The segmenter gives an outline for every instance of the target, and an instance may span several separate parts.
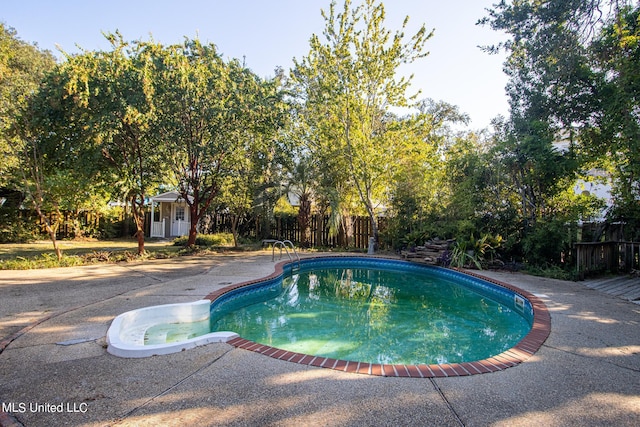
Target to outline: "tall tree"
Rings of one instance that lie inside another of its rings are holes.
[[[255,98],[250,107],[252,114],[252,124],[239,130],[246,144],[244,157],[238,157],[228,170],[225,176],[221,176],[222,183],[220,195],[215,202],[230,213],[235,246],[238,246],[239,226],[242,220],[247,218],[253,212],[263,217],[263,224],[270,223],[275,197],[281,193],[283,177],[283,169],[288,151],[285,145],[280,131],[286,125],[288,108],[282,100],[281,73],[277,73],[276,77],[271,79],[263,79],[255,77],[257,82]]]
[[[32,45],[19,39],[16,30],[0,22],[0,156],[3,160],[0,164],[0,187],[8,186],[10,178],[19,166],[20,143],[18,135],[11,129],[15,124],[28,100],[38,89],[47,72],[51,71],[55,66],[55,59],[49,51],[40,50],[36,45]]]
[[[640,235],[640,156],[640,3],[633,7],[622,8],[618,14],[607,22],[595,39],[591,49],[595,67],[599,72],[600,78],[598,104],[591,123],[583,132],[583,138],[590,152],[605,158],[615,165],[615,191],[616,201],[614,209],[611,213],[611,220],[624,221],[636,231],[635,239]]]
[[[39,110],[32,114],[25,109],[16,127],[20,139],[19,144],[20,150],[18,154],[20,163],[19,176],[22,183],[21,189],[30,203],[33,207],[51,240],[58,260],[62,260],[62,251],[59,246],[56,235],[63,217],[60,208],[60,194],[59,189],[65,185],[65,179],[57,180],[55,165],[42,151],[41,134],[48,132],[42,125],[41,115]],[[30,106],[37,105],[34,101],[30,101]]]
[[[355,7],[347,0],[342,11],[337,13],[335,0],[330,5],[328,13],[321,11],[325,22],[324,41],[314,34],[310,41],[310,53],[300,61],[295,61],[292,78],[304,112],[300,115],[306,120],[310,135],[309,145],[313,156],[321,162],[323,169],[343,169],[346,173],[372,223],[372,236],[377,244],[378,232],[376,206],[382,201],[386,188],[386,178],[390,175],[388,167],[394,164],[394,142],[391,138],[386,118],[390,107],[406,107],[412,98],[406,94],[412,78],[398,78],[397,73],[400,66],[426,56],[424,45],[431,36],[423,25],[409,40],[405,40],[404,31],[408,23],[408,17],[403,21],[402,29],[393,33],[383,26],[385,15],[383,4],[368,0]]]
[[[317,185],[314,178],[319,173],[314,168],[315,164],[311,158],[305,156],[299,157],[292,171],[291,180],[289,191],[297,196],[298,200],[298,210],[297,219],[301,237],[300,242],[303,247],[311,247],[311,221],[313,194],[314,189]]]
[[[68,55],[63,65],[67,78],[64,97],[69,97],[74,100],[74,109],[70,112],[76,127],[80,128],[81,138],[72,150],[82,147],[82,151],[92,153],[88,157],[101,160],[84,168],[87,173],[94,173],[103,165],[101,178],[110,184],[118,195],[130,205],[136,228],[139,255],[144,252],[145,236],[145,199],[165,178],[164,168],[165,159],[161,157],[158,140],[152,133],[155,129],[151,126],[156,116],[151,70],[153,66],[153,58],[141,43],[128,44],[119,33],[105,35],[112,44],[112,51],[86,52],[73,56]]]
[[[594,88],[587,47],[601,21],[603,12],[619,0],[568,0],[544,1],[525,0],[512,2],[502,1],[489,10],[489,16],[480,21],[496,30],[505,32],[511,36],[510,40],[497,46],[488,47],[489,52],[504,48],[509,54],[504,70],[509,76],[508,90],[512,112],[518,117],[533,116],[537,120],[547,120],[551,126],[568,128],[576,122],[583,122],[589,118]]]
[[[570,141],[568,156],[538,156],[537,173],[563,173],[556,166],[563,166],[565,175],[572,174],[583,159],[575,155],[581,152],[590,157],[597,156],[604,162],[615,164],[614,184],[618,187],[616,205],[637,206],[636,200],[640,199],[640,170],[637,166],[640,162],[637,156],[640,122],[638,114],[639,46],[638,13],[640,6],[637,2],[625,0],[563,0],[543,2],[528,0],[510,2],[502,1],[489,10],[489,16],[481,21],[512,36],[509,41],[492,49],[505,48],[509,54],[505,69],[510,77],[508,88],[512,113],[511,123],[512,137],[518,133],[520,152],[526,151],[530,154],[550,151],[550,147],[541,148],[540,142],[545,139],[551,142],[563,137]],[[540,138],[539,132],[543,127],[546,137]],[[524,146],[538,144],[538,149]],[[527,198],[534,201],[533,192]],[[573,167],[567,167],[573,160]]]
[[[187,245],[195,244],[198,221],[205,215],[220,192],[225,177],[235,174],[247,155],[255,150],[264,152],[262,145],[273,143],[272,137],[255,137],[256,133],[263,136],[280,126],[277,117],[281,109],[279,94],[262,90],[263,82],[236,59],[225,63],[213,44],[204,45],[198,40],[186,40],[184,44],[164,47],[155,64],[155,95],[159,106],[156,135],[164,141],[165,155],[170,164],[182,195],[189,205],[191,222]]]
[[[556,140],[556,133],[546,121],[513,116],[510,121],[500,128],[497,134],[499,149],[496,157],[509,175],[520,200],[520,211],[526,226],[533,226],[548,207],[548,203],[553,196],[564,190],[564,178],[574,177],[577,167],[575,156],[571,151],[563,152],[553,145]]]
[[[47,161],[39,146],[40,135],[48,131],[48,127],[42,127],[37,106],[42,99],[40,91],[47,74],[55,69],[55,61],[50,52],[42,50],[19,39],[15,30],[0,23],[0,156],[3,160],[0,164],[0,187],[11,186],[16,188],[24,194],[37,212],[51,239],[58,259],[62,258],[62,253],[56,241],[56,234],[61,216],[49,217],[47,211],[58,211],[58,199],[55,195],[51,175],[55,172],[51,162]]]
[[[436,102],[430,99],[425,99],[418,105],[418,113],[397,119],[395,135],[396,144],[396,168],[392,177],[394,184],[390,187],[392,228],[396,238],[411,233],[422,234],[433,222],[434,215],[442,211],[448,197],[445,164],[442,159],[455,139],[454,133],[449,127],[454,124],[467,122],[469,117],[459,112],[458,108],[442,101]]]

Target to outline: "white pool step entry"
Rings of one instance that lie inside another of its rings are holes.
[[[173,353],[215,342],[226,342],[239,336],[235,333],[224,331],[210,333],[181,341],[158,344],[145,345],[145,335],[148,329],[160,324],[175,324],[192,323],[207,320],[210,316],[210,309],[211,301],[206,299],[193,302],[161,305],[142,308],[123,313],[114,319],[107,333],[108,352],[116,356],[128,358],[140,358]]]

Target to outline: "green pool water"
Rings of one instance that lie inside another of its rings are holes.
[[[331,267],[304,269],[283,279],[281,283],[264,292],[239,298],[212,311],[210,331],[234,331],[245,339],[291,351],[338,359],[375,363],[406,364],[456,363],[484,359],[500,353],[512,347],[529,332],[531,325],[521,314],[489,297],[438,274],[426,272],[407,272],[370,268]]]

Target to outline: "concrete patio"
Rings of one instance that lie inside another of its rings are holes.
[[[377,377],[294,364],[218,343],[170,355],[138,359],[122,359],[106,353],[105,333],[114,317],[128,310],[153,305],[197,300],[223,286],[262,277],[274,272],[270,251],[249,254],[224,254],[208,257],[190,257],[134,263],[45,270],[0,272],[0,426],[131,426],[184,425],[361,426],[365,425],[512,426],[640,426],[640,305],[588,287],[588,282],[568,282],[505,272],[480,272],[487,276],[518,286],[542,298],[552,315],[551,335],[534,357],[519,365],[499,372],[465,377],[429,379]]]

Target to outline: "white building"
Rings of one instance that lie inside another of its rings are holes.
[[[169,191],[150,198],[151,210],[151,216],[150,237],[166,238],[183,236],[188,234],[190,223],[190,211],[187,203],[177,191]],[[155,219],[157,211],[159,219]],[[190,201],[193,200],[190,195]]]

